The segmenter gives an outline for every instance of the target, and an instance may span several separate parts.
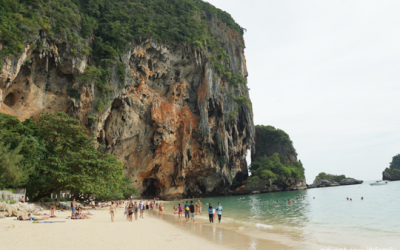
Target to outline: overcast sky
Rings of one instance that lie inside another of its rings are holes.
[[[307,182],[311,183],[319,172],[341,174],[363,180],[377,180],[382,178],[382,172],[389,164],[393,156],[400,153],[400,1],[351,1],[253,0],[208,0],[211,4],[230,13],[241,26],[247,29],[245,35],[247,64],[249,73],[248,82],[254,113],[255,124],[271,125],[287,132],[290,136],[306,171]]]

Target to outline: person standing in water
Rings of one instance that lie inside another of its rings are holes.
[[[199,214],[202,215],[202,202],[201,204],[200,200],[198,200],[199,210]]]
[[[190,215],[192,222],[195,222],[195,207],[193,203],[193,201],[191,201],[191,203],[189,207],[190,213]]]
[[[180,203],[178,205],[178,218],[181,219],[182,213],[182,207]]]
[[[185,205],[184,206],[185,212],[185,216],[187,223],[189,221],[190,215],[189,209],[190,205],[189,205],[187,200]]]
[[[163,212],[163,207],[161,202],[160,201],[159,208],[159,212],[161,216]]]
[[[213,215],[214,217],[213,210],[214,210],[211,203],[210,202],[208,210],[209,214],[209,219],[210,223],[213,223]]]
[[[220,202],[218,202],[218,206],[216,207],[218,218],[219,224],[221,221],[222,213],[223,207],[222,207]],[[261,200],[260,201],[261,203]]]
[[[111,201],[111,205],[109,210],[111,217],[111,221],[114,222],[114,216],[116,212],[116,208],[113,201],[112,203]]]

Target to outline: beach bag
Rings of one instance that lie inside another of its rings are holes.
[[[187,206],[186,205],[186,210],[189,211],[189,207]]]

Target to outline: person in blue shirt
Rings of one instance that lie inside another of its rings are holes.
[[[185,214],[185,218],[188,223],[190,217],[189,210],[190,204],[189,206],[188,201],[186,201],[186,204],[184,206]]]
[[[211,204],[210,202],[208,210],[209,214],[209,219],[210,223],[213,223],[213,216],[214,216],[213,212],[213,208]]]
[[[218,218],[219,224],[221,221],[221,219],[223,207],[222,207],[220,202],[218,202],[218,206],[216,207]]]

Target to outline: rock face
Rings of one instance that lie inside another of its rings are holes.
[[[382,176],[383,174],[382,180],[400,180],[400,170],[393,168],[386,168],[384,172],[383,170]]]
[[[340,180],[339,184],[342,185],[350,185],[361,184],[364,182],[361,180],[357,180],[353,178],[349,178],[341,180]]]
[[[361,184],[364,182],[361,180],[357,180],[353,178],[347,178],[339,181],[339,182],[327,180],[321,179],[323,180],[315,180],[312,185],[307,185],[308,188],[327,187],[343,185],[350,185]]]
[[[119,59],[125,66],[126,79],[123,87],[118,81],[117,65],[113,70],[109,85],[113,88],[107,98],[108,106],[104,111],[94,112],[95,85],[78,85],[76,78],[84,72],[90,59],[84,55],[72,55],[66,43],[52,43],[41,37],[41,49],[31,50],[28,44],[20,57],[10,57],[3,60],[3,66],[0,76],[0,112],[16,116],[21,120],[32,118],[37,119],[41,112],[56,112],[63,111],[80,120],[105,148],[106,152],[115,154],[124,164],[125,174],[131,177],[141,195],[147,197],[157,196],[166,199],[191,196],[226,194],[234,181],[241,182],[247,178],[246,154],[253,144],[254,130],[251,103],[245,104],[235,101],[236,96],[249,98],[247,87],[235,87],[222,80],[208,60],[206,52],[185,45],[172,43],[158,43],[150,39],[130,44]],[[247,71],[244,54],[244,40],[240,35],[218,26],[217,21],[212,30],[219,38],[229,57],[229,68],[232,73],[247,77]],[[79,98],[69,97],[66,91],[71,88],[78,88]]]

